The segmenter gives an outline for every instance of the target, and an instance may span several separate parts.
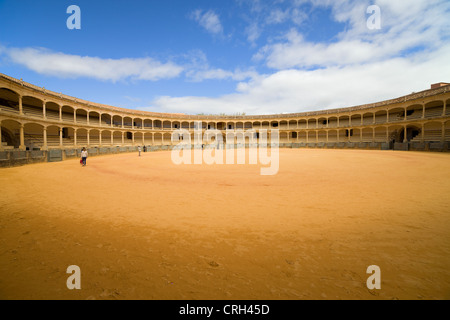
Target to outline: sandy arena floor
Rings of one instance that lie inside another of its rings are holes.
[[[89,158],[87,167],[81,168],[78,160],[39,164],[0,170],[0,299],[450,299],[450,154],[352,150],[299,150],[281,149],[280,154],[280,170],[276,176],[260,176],[260,165],[173,165],[169,152],[118,155]],[[366,268],[377,264],[381,269],[381,290],[368,290]],[[78,265],[81,269],[81,290],[67,290],[68,265]]]

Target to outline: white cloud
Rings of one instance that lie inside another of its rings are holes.
[[[271,43],[261,48],[254,58],[259,59],[265,59],[267,66],[275,69],[344,66],[350,64],[370,63],[404,55],[419,48],[434,50],[447,41],[450,35],[450,25],[447,18],[450,13],[450,2],[442,0],[427,1],[423,0],[405,1],[395,1],[379,0],[374,2],[381,8],[382,30],[369,30],[366,24],[368,17],[366,10],[369,5],[369,1],[346,1],[334,2],[323,0],[310,0],[314,6],[326,6],[331,8],[336,21],[348,23],[349,28],[339,33],[335,42],[317,42],[307,41],[299,31],[292,29],[286,33],[282,41]]]
[[[6,48],[4,52],[12,62],[25,66],[29,69],[41,74],[49,75],[66,78],[71,78],[86,77],[110,81],[117,81],[126,79],[147,80],[154,81],[162,79],[169,79],[179,76],[184,68],[171,62],[162,63],[151,58],[138,58],[104,59],[95,57],[72,55],[59,52],[55,52],[42,48]]]
[[[194,11],[191,14],[191,18],[197,22],[198,22],[200,26],[201,26],[209,32],[216,35],[224,33],[223,32],[223,27],[220,21],[219,17],[215,12],[211,10],[204,12],[199,9]]]
[[[249,114],[265,114],[301,112],[354,106],[381,101],[424,90],[429,89],[430,84],[438,82],[450,82],[450,66],[447,62],[450,55],[450,45],[447,45],[432,53],[417,53],[406,58],[398,57],[365,64],[354,64],[342,67],[335,66],[316,70],[304,70],[290,69],[279,71],[273,74],[255,77],[248,81],[239,83],[235,93],[216,98],[198,97],[161,97],[153,101],[151,110],[159,110],[163,112],[181,112],[189,114],[203,113],[218,114],[223,113],[232,114],[242,112]]]

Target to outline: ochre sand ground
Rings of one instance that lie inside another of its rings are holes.
[[[0,170],[0,299],[450,299],[450,154],[352,150],[300,150],[280,149],[280,172],[274,176],[260,176],[260,165],[173,165],[169,152],[145,153],[139,158],[136,153],[88,158],[88,167],[81,168],[77,159],[56,163],[45,163]],[[381,267],[381,290],[367,290],[367,270],[371,264]],[[81,290],[67,290],[68,265],[78,265],[81,269]]]

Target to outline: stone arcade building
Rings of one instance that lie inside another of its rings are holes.
[[[432,151],[450,151],[450,84],[444,83],[435,84],[428,90],[389,100],[353,107],[312,112],[274,115],[242,116],[201,116],[145,112],[109,106],[87,101],[53,92],[5,75],[0,74],[0,166],[8,166],[36,162],[59,160],[79,156],[79,152],[82,147],[87,147],[92,155],[135,151],[138,146],[146,146],[150,150],[168,150],[173,145],[172,132],[179,128],[188,130],[193,138],[198,121],[202,121],[202,130],[215,129],[222,133],[224,142],[236,144],[235,135],[232,140],[228,139],[228,133],[254,129],[254,131],[279,129],[279,146],[291,148],[351,148]]]

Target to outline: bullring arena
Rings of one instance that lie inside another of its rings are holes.
[[[428,90],[397,98],[361,106],[296,114],[249,116],[200,116],[143,112],[103,105],[53,92],[1,74],[0,81],[0,124],[1,130],[0,171],[0,298],[5,299],[413,299],[450,299],[450,168],[449,164],[450,122],[450,84],[437,84]],[[173,134],[177,129],[186,129],[194,140],[196,132],[213,129],[221,133],[226,144],[245,151],[248,161],[252,147],[248,136],[241,143],[233,132],[266,130],[279,132],[279,139],[269,152],[279,148],[279,171],[273,175],[260,175],[261,164],[174,164],[170,157],[174,146]],[[69,290],[66,285],[69,265],[78,265],[81,271],[81,290]],[[369,289],[367,268],[372,265],[380,266],[381,289]],[[81,147],[86,147],[90,155],[86,168],[79,165]],[[137,153],[137,146],[146,146],[147,152]]]

